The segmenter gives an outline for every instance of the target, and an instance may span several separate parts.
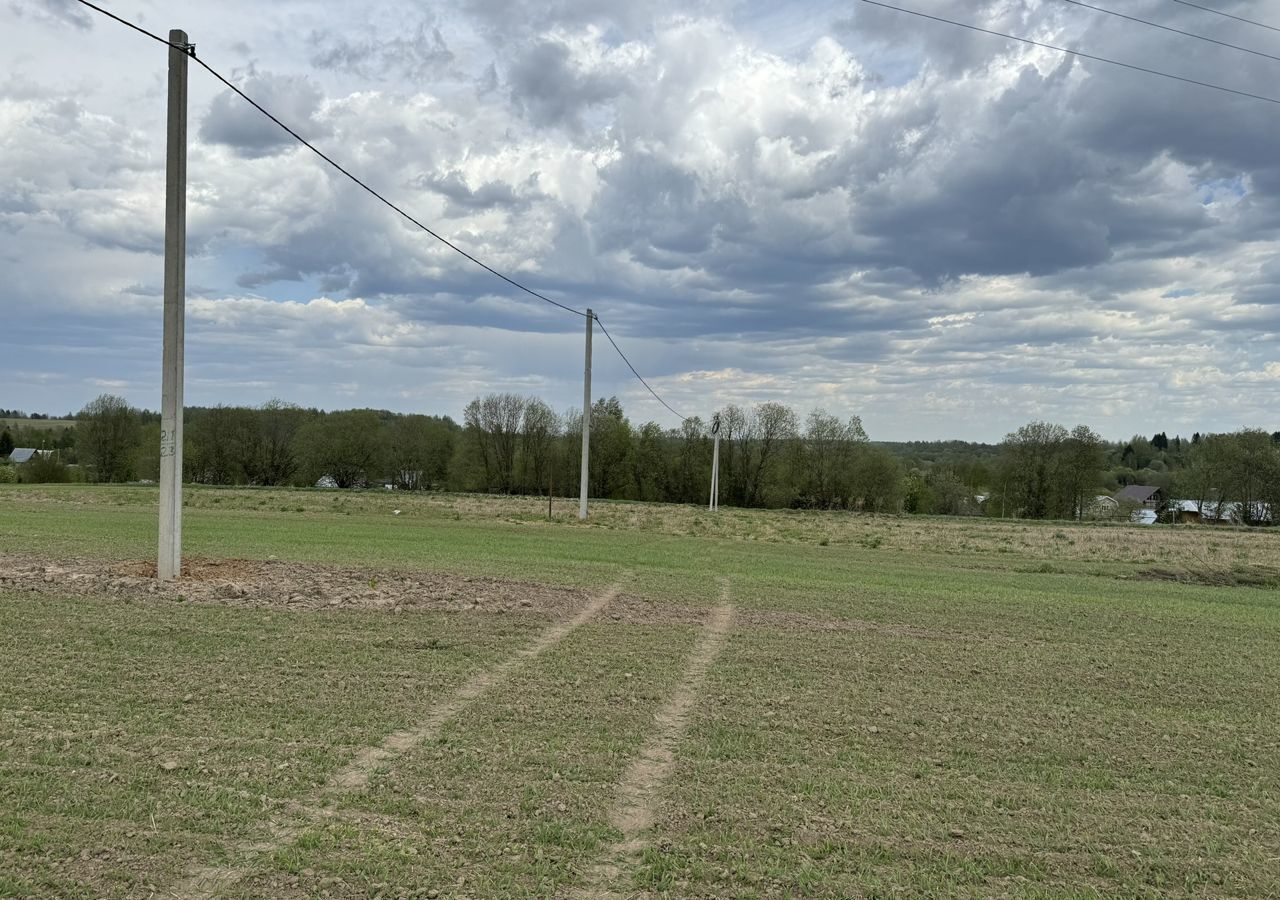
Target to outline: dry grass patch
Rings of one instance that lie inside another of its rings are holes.
[[[846,512],[722,509],[713,515],[701,507],[633,502],[593,501],[589,523],[578,522],[575,502],[556,498],[553,519],[547,519],[546,498],[459,494],[408,494],[379,491],[364,492],[190,487],[185,494],[185,505],[192,510],[271,513],[279,515],[334,518],[388,516],[398,508],[402,517],[439,522],[486,522],[540,529],[600,529],[645,534],[826,547],[950,557],[956,565],[1010,568],[1025,567],[1028,561],[1101,566],[1112,572],[1137,566],[1175,568],[1188,560],[1207,559],[1213,567],[1280,567],[1280,531],[1189,525],[1171,527],[1102,523],[1045,522],[959,517],[873,516]],[[17,503],[133,507],[156,504],[155,488],[102,486],[22,486],[5,488]]]

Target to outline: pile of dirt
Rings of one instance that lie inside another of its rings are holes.
[[[585,604],[588,594],[579,590],[491,578],[367,568],[337,567],[279,561],[185,559],[182,578],[169,582],[157,582],[155,562],[114,562],[78,559],[56,561],[0,555],[0,591],[212,603],[243,607],[307,610],[368,609],[395,611],[414,608],[500,612],[528,611],[557,616]]]

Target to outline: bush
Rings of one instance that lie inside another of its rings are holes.
[[[4,464],[0,464],[0,484],[11,484],[17,482],[17,473],[12,465]]]
[[[59,460],[51,456],[36,456],[27,462],[22,464],[18,472],[18,480],[23,483],[65,483],[71,481],[70,469]]]

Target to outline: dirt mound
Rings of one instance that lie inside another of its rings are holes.
[[[416,608],[502,612],[527,611],[557,615],[581,606],[588,599],[584,591],[490,578],[367,568],[336,567],[278,561],[186,559],[182,578],[164,584],[155,580],[155,562],[112,562],[79,559],[54,561],[0,555],[0,590],[209,603],[256,608],[269,607],[302,610],[341,609],[375,609],[393,611]]]

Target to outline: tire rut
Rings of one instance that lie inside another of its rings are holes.
[[[263,836],[236,844],[231,855],[242,862],[238,865],[210,866],[191,871],[185,880],[169,892],[171,896],[199,900],[211,900],[220,892],[234,886],[250,873],[248,867],[254,858],[283,849],[299,837],[307,823],[329,815],[337,798],[366,787],[373,774],[382,766],[438,736],[443,726],[491,689],[509,679],[519,668],[555,646],[575,630],[595,617],[617,597],[623,585],[620,581],[592,600],[575,615],[544,630],[533,641],[495,667],[472,676],[446,700],[434,706],[425,718],[414,727],[389,734],[378,746],[363,749],[310,798],[291,802],[285,807],[295,820],[289,823],[268,823]]]
[[[677,688],[655,717],[656,729],[640,753],[631,763],[620,782],[615,803],[609,815],[609,822],[623,834],[588,872],[582,885],[568,895],[576,900],[603,900],[620,897],[611,887],[650,843],[660,791],[675,768],[675,748],[687,729],[690,715],[704,686],[709,669],[721,652],[732,626],[734,607],[729,601],[729,587],[725,582],[719,604],[710,613],[698,643],[690,655],[685,672]]]

